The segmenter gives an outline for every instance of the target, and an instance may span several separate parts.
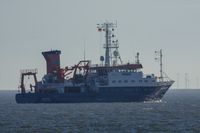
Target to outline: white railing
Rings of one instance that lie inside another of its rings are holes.
[[[36,73],[37,75],[38,71],[37,69],[22,69],[24,70],[20,70],[21,75],[22,74],[29,73]]]

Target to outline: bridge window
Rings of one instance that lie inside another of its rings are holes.
[[[149,75],[147,76],[145,77],[147,78],[151,78],[151,76]]]

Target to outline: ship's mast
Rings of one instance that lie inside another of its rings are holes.
[[[134,63],[139,64],[140,64],[139,57],[139,52],[137,52],[136,58],[136,62]]]
[[[105,54],[105,66],[110,66],[110,55],[109,50],[110,50],[109,46],[111,45],[111,39],[109,27],[109,23],[105,23],[105,30],[106,34],[105,37],[106,41],[105,48],[106,49]]]
[[[115,27],[117,27],[117,24],[113,23],[106,22],[102,24],[97,24],[98,31],[101,31],[99,32],[104,31],[105,33],[105,42],[104,46],[105,50],[105,66],[108,66],[115,65],[117,61],[116,59],[118,58],[115,58],[115,62],[114,60],[112,64],[112,51],[113,53],[112,49],[115,49],[114,53],[115,51],[114,57],[119,57],[119,58],[121,62],[121,59],[118,52],[119,45],[118,44],[118,40],[116,40],[112,39],[116,36],[113,33]]]
[[[162,53],[162,49],[160,49],[160,76],[162,83],[163,81],[163,69],[162,56],[163,56]]]
[[[163,76],[163,65],[162,61],[163,63],[162,59],[163,55],[162,53],[162,49],[158,50],[160,51],[155,51],[155,53],[159,55],[159,57],[154,59],[159,60],[160,64],[160,81],[163,82],[164,81]]]

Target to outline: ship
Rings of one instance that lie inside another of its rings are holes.
[[[140,62],[139,53],[136,54],[134,63],[128,62],[124,64],[119,53],[119,43],[114,32],[117,26],[116,23],[109,22],[105,22],[101,24],[97,24],[97,30],[105,34],[105,44],[102,45],[105,50],[105,56],[100,56],[100,64],[92,64],[90,60],[84,59],[80,61],[75,65],[63,67],[60,66],[60,58],[61,50],[53,50],[42,52],[42,54],[46,61],[46,73],[43,77],[41,81],[37,81],[37,77],[38,69],[25,69],[20,71],[20,84],[18,88],[19,92],[15,96],[16,102],[19,103],[80,103],[103,102],[141,102],[148,101],[161,100],[170,87],[174,82],[168,76],[164,76],[164,73],[162,69],[162,50],[157,51],[158,57],[160,64],[160,75],[156,76],[153,74],[144,74],[142,70],[143,66]],[[32,82],[28,85],[26,85],[25,80],[28,78],[32,77]]]

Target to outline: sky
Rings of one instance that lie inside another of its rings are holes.
[[[103,51],[104,35],[97,32],[97,24],[107,21],[112,22],[117,22],[116,35],[119,41],[119,51],[123,62],[133,62],[137,52],[140,52],[140,60],[143,65],[143,72],[147,74],[155,73],[157,76],[159,73],[159,63],[154,60],[155,56],[154,50],[163,49],[163,68],[165,73],[172,79],[177,82],[171,88],[185,88],[185,78],[187,73],[188,84],[188,88],[199,88],[200,72],[200,13],[200,0],[117,0],[30,0],[0,0],[0,87],[1,90],[14,89],[18,88],[20,75],[19,70],[24,69],[38,68],[38,79],[40,80],[46,71],[45,61],[41,54],[42,51],[53,50],[57,49],[62,51],[61,58],[61,65],[62,67],[75,65],[79,60],[83,59],[84,51],[84,46],[86,51],[86,58],[90,60],[95,64],[99,62],[100,55],[104,55]]]

